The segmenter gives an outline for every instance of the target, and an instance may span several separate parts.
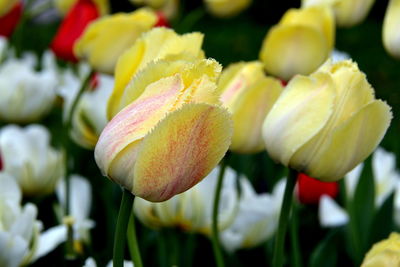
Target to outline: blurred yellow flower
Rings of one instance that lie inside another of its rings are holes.
[[[68,12],[73,6],[77,2],[82,0],[52,0],[54,1],[54,5],[59,12],[63,15],[66,15]],[[109,13],[110,11],[109,1],[107,0],[83,0],[85,1],[93,1],[97,8],[100,14],[101,15],[105,15]]]
[[[388,105],[382,101],[375,99],[373,89],[366,79],[365,74],[359,70],[357,64],[348,60],[333,64],[329,62],[325,64],[315,73],[309,76],[297,76],[291,80],[282,94],[264,121],[263,134],[267,150],[271,157],[284,165],[323,181],[337,181],[372,153],[383,137],[390,124],[392,114]]]
[[[179,0],[130,0],[133,4],[138,5],[145,5],[155,9],[156,10],[161,11],[163,15],[164,15],[168,18],[173,18],[177,13],[179,6]]]
[[[104,174],[136,195],[147,200],[157,202],[166,200],[189,189],[203,179],[220,161],[229,147],[232,134],[232,124],[229,112],[222,108],[217,94],[215,81],[221,71],[221,67],[215,60],[203,60],[193,61],[166,61],[160,60],[149,65],[138,74],[130,85],[132,89],[127,91],[131,96],[132,102],[123,109],[107,124],[100,137],[95,149],[95,157],[97,164]]]
[[[9,12],[19,1],[20,0],[0,0],[0,17]]]
[[[361,267],[389,267],[400,266],[400,234],[396,233],[391,233],[389,238],[381,241],[375,244],[365,256]]]
[[[262,140],[261,129],[265,117],[279,96],[283,89],[279,80],[264,75],[262,63],[255,61],[253,62],[242,62],[233,64],[224,70],[218,84],[218,93],[221,94],[221,100],[232,114],[234,128],[234,132],[230,149],[235,152],[244,153],[255,153],[264,150],[264,141]]]
[[[134,43],[134,42],[142,33],[147,31],[153,27],[157,21],[157,17],[155,13],[149,9],[143,8],[130,13],[120,13],[102,18],[99,19],[93,22],[86,28],[84,32],[74,45],[74,52],[77,57],[81,59],[86,59],[94,69],[107,74],[113,74],[117,60],[122,53]]]
[[[318,5],[327,5],[333,8],[335,15],[337,25],[343,27],[349,27],[354,26],[362,22],[366,17],[375,1],[376,0],[302,0],[302,7],[306,7]]]
[[[260,53],[260,58],[264,65],[267,72],[283,79],[287,81],[297,74],[309,74],[317,69],[328,57],[334,45],[335,33],[335,26],[333,13],[330,8],[323,6],[312,7],[301,9],[292,9],[288,10],[277,25],[271,28],[264,40]]]
[[[383,41],[386,51],[394,57],[400,59],[400,4],[400,0],[390,0],[386,13],[383,26]]]
[[[251,4],[252,0],[204,0],[204,2],[208,10],[214,15],[220,17],[231,17],[236,15],[241,12],[245,9]]]
[[[192,33],[181,35],[176,34],[173,30],[161,27],[155,28],[141,36],[134,44],[134,45],[121,55],[117,62],[115,74],[115,86],[112,95],[109,100],[107,114],[109,120],[118,113],[123,108],[135,99],[139,95],[132,95],[133,90],[131,84],[135,77],[136,73],[148,65],[150,62],[165,59],[179,60],[180,59],[189,60],[204,59],[204,53],[201,48],[203,39],[202,33]],[[152,80],[156,81],[155,77],[162,78],[154,75],[162,74],[164,72],[154,72]],[[175,71],[173,67],[167,66],[168,70]],[[135,92],[141,92],[137,90]]]

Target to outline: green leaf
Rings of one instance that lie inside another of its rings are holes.
[[[316,246],[310,257],[309,267],[322,267],[320,266],[329,267],[335,267],[337,262],[338,257],[337,252],[337,237],[341,231],[338,229],[333,229],[327,234],[325,239]]]

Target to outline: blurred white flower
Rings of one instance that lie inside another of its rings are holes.
[[[36,57],[32,54],[26,54],[20,59],[9,56],[0,66],[0,120],[18,123],[27,123],[36,121],[40,119],[49,112],[54,102],[56,95],[55,89],[58,83],[57,71],[55,67],[54,55],[50,52],[46,52],[43,56],[42,65],[42,71],[35,70],[37,63]]]
[[[85,148],[92,149],[95,147],[100,134],[107,123],[106,110],[108,99],[113,89],[114,83],[114,77],[102,74],[97,74],[92,83],[95,87],[90,90],[86,90],[83,94],[75,110],[72,122],[72,128],[70,134],[72,139],[78,144]],[[70,70],[64,71],[62,85],[59,89],[59,93],[64,100],[64,120],[66,119],[71,109],[73,101],[75,100],[84,78],[89,74],[89,70],[88,65],[81,64],[80,67],[79,76],[74,75]]]
[[[31,261],[37,245],[38,235],[42,224],[36,220],[37,213],[37,209],[35,205],[29,203],[21,206],[22,195],[17,183],[9,174],[4,173],[0,173],[0,266],[5,267],[16,267],[27,264]]]
[[[0,134],[0,148],[3,166],[2,172],[11,174],[16,180],[20,186],[24,195],[31,196],[45,195],[53,192],[58,181],[63,176],[64,170],[64,159],[63,155],[60,151],[56,150],[50,146],[50,134],[46,128],[40,125],[33,124],[24,128],[14,125],[9,125],[1,129]]]
[[[97,267],[97,265],[93,258],[88,258],[85,262],[83,266],[84,267]],[[133,263],[130,261],[124,260],[123,266],[126,267],[134,267]],[[113,267],[113,264],[111,260],[107,265],[106,267]]]
[[[138,198],[135,199],[134,210],[140,221],[147,226],[154,228],[178,226],[187,231],[202,233],[206,235],[211,235],[212,215],[214,195],[220,168],[217,167],[205,178],[198,184],[187,191],[172,198],[164,202],[156,203],[151,202]],[[237,212],[238,204],[236,185],[236,172],[228,167],[225,172],[219,207],[219,215],[218,224],[220,230],[227,228],[232,222]]]
[[[324,195],[323,195],[320,200],[319,205],[319,219],[321,226],[326,227],[336,227],[347,224],[348,220],[349,222],[349,217],[346,211],[335,202],[330,196]]]
[[[252,187],[251,183],[245,178],[240,178],[241,193],[238,213],[232,224],[220,234],[222,244],[226,250],[232,252],[241,248],[248,248],[256,246],[266,241],[273,236],[278,226],[279,218],[285,183],[284,179],[280,180],[273,190],[272,194],[265,193],[261,194],[257,194]]]
[[[345,52],[334,49],[331,53],[331,57],[332,63],[336,63],[337,62],[346,60],[351,59],[349,54]]]

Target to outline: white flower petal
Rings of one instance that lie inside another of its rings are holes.
[[[319,205],[319,219],[321,226],[326,227],[336,227],[344,225],[348,223],[349,219],[348,215],[345,210],[338,205],[336,203],[333,199],[326,195],[325,195],[321,197]]]

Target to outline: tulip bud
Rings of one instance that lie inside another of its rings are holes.
[[[334,44],[335,27],[333,13],[328,7],[320,6],[322,7],[313,7],[302,9],[292,9],[288,10],[277,25],[271,28],[264,40],[260,53],[260,58],[267,72],[284,80],[288,81],[296,74],[309,74],[314,71],[327,59]]]
[[[265,119],[263,127],[263,134],[267,150],[271,157],[284,165],[318,179],[330,182],[339,180],[348,172],[370,155],[382,139],[390,124],[392,114],[388,105],[382,101],[375,99],[373,89],[355,63],[348,60],[333,64],[328,62],[315,73],[307,77],[299,75],[292,79]]]
[[[97,164],[105,175],[123,186],[134,194],[147,200],[157,202],[166,200],[192,187],[205,177],[220,161],[229,147],[232,134],[232,127],[229,113],[221,107],[218,98],[215,81],[222,67],[214,60],[201,60],[193,62],[183,61],[158,61],[149,65],[136,76],[125,93],[133,101],[124,108],[107,124],[100,137],[95,149],[95,157]]]
[[[128,14],[120,13],[99,19],[92,23],[90,25],[83,34],[77,41],[74,48],[75,55],[81,59],[86,59],[93,68],[97,71],[113,75],[115,66],[119,57],[125,50],[131,46],[140,35],[153,27],[157,22],[157,17],[156,13],[148,9],[143,8]]]
[[[279,96],[283,89],[279,80],[270,77],[266,77],[263,71],[263,65],[259,62],[253,62],[245,63],[243,62],[230,65],[227,69],[224,70],[219,81],[218,87],[218,91],[221,96],[221,100],[232,114],[234,128],[234,132],[230,149],[235,152],[244,153],[255,153],[264,150],[264,144],[261,133],[262,124],[266,116]]]
[[[386,51],[394,57],[400,59],[400,33],[399,29],[400,21],[400,0],[391,0],[388,5],[387,10],[385,16],[383,27],[383,43]]]
[[[304,204],[318,204],[322,195],[326,195],[332,198],[334,198],[337,196],[339,189],[337,182],[331,182],[331,183],[319,181],[304,174],[299,174],[297,184],[297,191],[296,189],[297,196],[300,202]]]
[[[392,267],[400,265],[400,234],[396,233],[391,233],[389,238],[381,241],[375,244],[365,256],[361,267]]]
[[[164,28],[154,28],[137,39],[133,46],[124,52],[118,60],[115,73],[115,84],[113,92],[108,104],[107,116],[109,120],[114,116],[124,107],[134,100],[141,91],[139,90],[132,90],[133,88],[129,83],[134,80],[135,75],[142,69],[147,66],[150,62],[163,59],[186,60],[204,59],[204,53],[201,48],[203,37],[202,33],[193,33],[181,35],[176,34],[173,30]],[[150,74],[150,78],[154,82],[161,78],[161,74],[165,72],[164,70]],[[165,66],[171,75],[175,71],[174,67]],[[183,64],[175,63],[170,63],[179,68]],[[145,89],[142,85],[141,90]],[[216,81],[216,76],[213,80]]]
[[[16,27],[21,17],[23,8],[22,7],[22,3],[18,1],[9,1],[12,2],[16,2],[7,13],[5,13],[2,15],[0,15],[0,26],[1,24],[0,31],[0,36],[4,36],[7,37],[11,36],[11,35]],[[0,9],[1,11],[1,6]]]
[[[66,15],[73,7],[75,4],[81,0],[53,0],[55,8],[63,15]],[[96,6],[96,8],[98,11],[100,15],[105,15],[109,13],[109,9],[110,9],[108,0],[91,0]]]
[[[214,15],[218,17],[230,17],[234,16],[238,14],[248,7],[251,4],[252,0],[204,0],[204,2],[208,10]]]

